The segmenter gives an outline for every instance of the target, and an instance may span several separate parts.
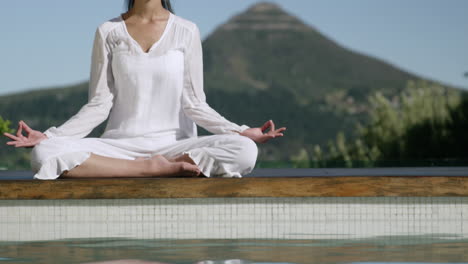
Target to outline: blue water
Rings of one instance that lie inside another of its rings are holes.
[[[41,263],[120,264],[124,263],[133,264],[287,264],[341,263],[352,264],[388,263],[397,264],[410,263],[414,264],[425,263],[468,263],[468,239],[452,238],[440,238],[428,236],[395,236],[363,239],[286,240],[222,239],[198,240],[145,240],[112,238],[92,239],[76,239],[49,241],[25,242],[0,242],[0,264],[13,263]]]

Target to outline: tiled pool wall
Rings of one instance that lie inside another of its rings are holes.
[[[77,238],[126,238],[149,239],[239,239],[243,238],[262,239],[321,239],[360,238],[380,236],[427,235],[468,238],[468,197],[297,197],[289,198],[277,197],[273,198],[261,197],[254,198],[244,197],[241,198],[181,198],[135,199],[51,200],[0,200],[0,241],[29,241]]]

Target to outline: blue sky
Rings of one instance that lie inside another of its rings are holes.
[[[351,1],[339,0],[290,0],[286,1],[270,0],[279,4],[288,12],[295,15],[341,45],[358,52],[374,56],[418,75],[468,89],[468,79],[462,75],[468,71],[468,0],[355,0]],[[2,61],[0,68],[2,79],[0,89],[0,94],[4,94],[44,87],[72,84],[87,80],[89,76],[91,49],[95,29],[99,24],[124,12],[123,7],[123,0],[84,0],[74,1],[52,0],[44,1],[32,0],[2,2],[0,54]],[[193,21],[199,25],[203,38],[211,33],[214,28],[224,22],[231,16],[244,10],[259,1],[251,0],[222,1],[218,0],[173,0],[176,14]]]

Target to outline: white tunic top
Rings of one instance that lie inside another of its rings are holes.
[[[84,138],[97,126],[109,117],[105,131],[101,138],[109,138],[156,137],[167,136],[179,139],[197,136],[196,124],[215,134],[234,134],[250,127],[246,125],[241,126],[227,120],[208,105],[203,89],[203,72],[202,49],[199,29],[194,23],[171,13],[165,29],[160,39],[145,53],[137,42],[129,34],[122,16],[114,18],[100,25],[96,30],[92,56],[88,103],[81,108],[79,112],[59,127],[52,126],[44,132],[49,137],[63,137]]]

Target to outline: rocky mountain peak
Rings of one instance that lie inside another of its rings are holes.
[[[268,2],[260,2],[250,7],[245,11],[233,17],[219,29],[228,31],[233,30],[284,30],[307,31],[311,30],[311,27],[306,25],[299,19],[283,10],[279,5]]]
[[[250,7],[247,11],[248,12],[257,12],[261,13],[263,12],[278,11],[282,12],[282,8],[278,5],[274,3],[266,2],[260,2]]]

